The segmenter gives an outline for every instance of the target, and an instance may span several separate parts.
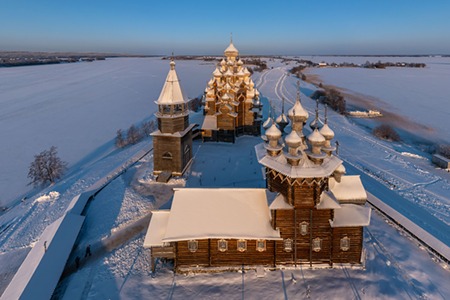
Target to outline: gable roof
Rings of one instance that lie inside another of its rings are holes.
[[[363,203],[367,200],[367,194],[363,186],[359,175],[349,175],[345,176],[342,176],[340,182],[337,182],[332,176],[329,180],[329,189],[340,203],[350,202]]]
[[[161,242],[170,242],[197,239],[222,238],[243,239],[258,239],[281,240],[279,231],[272,229],[270,221],[270,212],[267,203],[266,193],[265,189],[254,189],[194,188],[175,189],[174,196],[165,234]]]
[[[175,62],[171,61],[170,65],[170,69],[166,78],[166,80],[162,89],[159,97],[156,103],[159,105],[164,105],[181,104],[187,102],[187,98],[184,93],[181,87],[175,68]]]

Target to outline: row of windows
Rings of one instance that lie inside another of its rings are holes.
[[[243,252],[247,251],[247,241],[243,239],[241,239],[237,241],[237,249],[239,252]],[[222,252],[224,252],[228,250],[228,241],[223,239],[219,240],[218,241],[218,250]],[[266,241],[264,240],[257,240],[256,243],[256,251],[261,252],[266,251]],[[196,252],[198,249],[198,241],[196,240],[192,240],[188,241],[188,248],[191,253]]]
[[[340,239],[340,249],[343,251],[348,251],[350,248],[350,239],[346,236]],[[322,239],[318,237],[312,240],[312,250],[316,252],[320,252],[322,248]],[[284,251],[289,252],[293,252],[293,240],[289,238],[283,240]],[[224,252],[228,250],[228,241],[223,239],[218,240],[218,251]],[[198,250],[198,240],[191,240],[187,242],[189,251],[193,253]],[[242,239],[237,241],[237,250],[240,252],[245,252],[247,249],[247,241]],[[261,252],[266,250],[266,240],[256,240],[256,251]]]
[[[351,239],[346,236],[340,239],[340,249],[343,251],[348,251],[350,248],[350,240]],[[320,252],[322,248],[322,239],[318,237],[312,240],[312,250],[316,252]],[[284,245],[284,251],[289,252],[293,251],[293,240],[288,238],[283,241]]]

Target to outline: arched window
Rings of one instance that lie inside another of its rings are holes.
[[[256,251],[261,252],[265,251],[266,249],[266,241],[264,240],[257,240],[256,243]]]
[[[226,240],[222,239],[218,241],[218,250],[222,252],[224,252],[228,250],[228,242]]]
[[[242,239],[241,239],[237,241],[237,249],[239,252],[243,252],[247,250],[247,241]]]
[[[173,156],[171,152],[165,152],[162,157],[163,159],[172,160]]]
[[[304,221],[300,223],[300,234],[303,236],[307,235],[309,230],[308,231],[309,223],[305,221]]]
[[[190,240],[189,242],[188,240],[188,247],[189,251],[193,253],[197,251],[198,249],[198,241],[194,240]]]
[[[316,252],[320,252],[322,247],[322,239],[318,237],[312,240],[312,250]]]
[[[346,236],[340,239],[340,249],[343,251],[348,251],[350,248],[350,238],[349,238]]]
[[[284,240],[284,251],[289,252],[291,252],[293,249],[293,240],[288,238]]]

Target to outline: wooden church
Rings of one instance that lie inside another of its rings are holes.
[[[269,125],[263,137],[264,142],[255,147],[257,159],[264,168],[267,188],[244,189],[236,188],[181,188],[174,191],[171,210],[154,210],[144,242],[144,247],[151,249],[152,260],[162,258],[173,260],[175,272],[221,270],[245,267],[250,268],[258,266],[273,268],[288,266],[323,264],[332,265],[336,263],[361,264],[363,253],[363,228],[370,223],[371,210],[365,204],[367,196],[359,176],[345,176],[345,169],[340,159],[332,153],[336,150],[331,143],[334,133],[329,126],[325,114],[325,121],[319,131],[317,124],[313,131],[305,136],[304,127],[309,116],[301,104],[299,91],[296,102],[286,115],[292,131],[284,137],[276,122],[270,119],[264,123]],[[161,127],[155,135],[160,148],[157,153],[162,156],[167,152],[175,153],[182,141],[182,136],[190,134],[190,127],[187,122],[166,134],[180,139],[180,144],[172,144],[160,138],[166,136]],[[167,99],[159,97],[158,104],[162,106],[159,115],[163,121],[176,120],[185,115],[181,99],[175,104],[172,99],[164,111]],[[172,105],[179,105],[179,113],[175,117]],[[175,70],[172,62],[170,73]],[[318,113],[316,113],[316,125],[318,122]]]
[[[183,174],[190,163],[192,159],[192,128],[195,126],[189,124],[188,100],[183,91],[175,69],[175,62],[171,59],[170,68],[166,80],[156,103],[158,106],[158,112],[156,113],[158,129],[150,134],[153,138],[154,174],[166,178],[173,176],[179,176]]]
[[[244,65],[243,61],[238,57],[239,53],[231,41],[229,46],[224,51],[225,57],[216,68],[210,81],[209,81],[205,90],[205,106],[204,111],[205,117],[202,126],[202,137],[204,141],[217,141],[234,142],[236,137],[242,135],[252,135],[259,136],[261,133],[261,104],[259,100],[259,92],[256,88],[251,76],[250,72]]]

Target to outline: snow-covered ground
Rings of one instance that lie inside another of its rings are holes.
[[[450,122],[450,107],[448,95],[450,95],[450,57],[326,57],[315,57],[311,59],[316,62],[324,61],[331,63],[351,62],[361,64],[368,60],[374,62],[381,60],[383,62],[419,62],[427,64],[425,68],[389,67],[385,69],[345,68],[316,68],[307,70],[309,74],[319,75],[324,84],[330,84],[347,90],[351,93],[356,93],[361,95],[371,102],[371,108],[398,114],[431,130],[422,131],[429,135],[425,138],[450,143],[450,133],[448,129]],[[414,133],[415,129],[409,128]]]
[[[59,297],[91,299],[124,299],[150,298],[154,299],[231,298],[261,299],[300,298],[413,299],[417,298],[448,299],[450,295],[448,266],[436,260],[400,230],[392,226],[375,212],[372,216],[372,221],[365,234],[366,260],[365,271],[338,265],[333,269],[319,269],[299,268],[291,270],[266,271],[266,277],[257,279],[254,271],[237,273],[175,275],[160,263],[155,274],[150,273],[149,251],[142,248],[145,230],[139,231],[140,226],[148,219],[150,210],[158,207],[167,201],[172,186],[263,187],[262,169],[256,160],[253,146],[262,140],[254,137],[242,137],[234,144],[194,142],[195,159],[186,182],[180,179],[167,188],[154,183],[151,176],[152,160],[151,155],[116,179],[97,196],[88,209],[86,222],[56,293]],[[97,143],[91,141],[91,150],[77,152],[76,146],[69,151],[79,156],[68,175],[59,183],[14,206],[0,217],[0,291],[2,291],[46,226],[61,216],[71,199],[93,183],[127,160],[133,154],[149,145],[150,140],[122,150],[113,150],[111,140],[117,127],[125,128],[150,116],[154,109],[153,101],[158,95],[168,69],[167,62],[155,59],[118,59],[105,61],[115,66],[113,73],[128,78],[128,83],[133,84],[132,78],[141,82],[137,86],[149,84],[154,87],[142,101],[142,115],[123,118],[123,125],[114,123],[109,131],[105,130],[98,135],[106,140]],[[448,226],[450,222],[449,174],[432,166],[425,153],[409,145],[379,141],[344,117],[329,111],[329,123],[341,145],[340,154],[345,161],[348,172],[361,174],[363,183],[368,190],[401,212],[448,245],[450,241]],[[297,78],[284,75],[291,66],[276,61],[270,63],[273,68],[261,73],[255,73],[253,78],[262,95],[270,99],[279,113],[282,97],[286,98],[288,108],[295,99]],[[214,68],[199,61],[177,62],[177,68],[184,87],[190,96],[201,93]],[[312,115],[315,103],[308,98],[315,87],[306,83],[301,83],[302,102]],[[76,271],[73,263],[77,254],[83,256],[86,244],[93,245],[93,256],[82,260],[80,269]],[[156,83],[141,78],[154,65],[160,67]],[[80,124],[79,131],[90,130],[92,125]],[[121,105],[123,100],[115,96],[112,104]],[[98,110],[111,109],[104,103],[97,106]],[[134,70],[141,70],[141,75],[125,75]],[[102,80],[100,75],[95,80],[107,86],[107,79]],[[106,141],[107,145],[104,152],[97,147]],[[126,104],[121,107],[124,115],[129,108]],[[192,119],[201,119],[201,114],[196,114]],[[109,74],[108,68],[104,65],[104,74]],[[108,119],[108,113],[98,120]],[[48,111],[55,112],[49,103]],[[64,91],[57,91],[63,99]],[[146,63],[148,68],[140,69]],[[78,68],[84,64],[72,65]],[[24,124],[15,123],[18,128]]]
[[[77,170],[114,151],[113,140],[118,129],[128,129],[131,125],[149,119],[155,111],[157,99],[169,68],[169,62],[160,58],[115,58],[101,61],[79,63],[8,68],[0,68],[0,161],[0,207],[5,206],[17,199],[30,194],[27,176],[29,166],[35,155],[53,145],[57,147],[59,156],[69,163],[70,170]],[[200,61],[179,61],[176,68],[186,93],[192,99],[202,93],[213,68],[213,63]]]

